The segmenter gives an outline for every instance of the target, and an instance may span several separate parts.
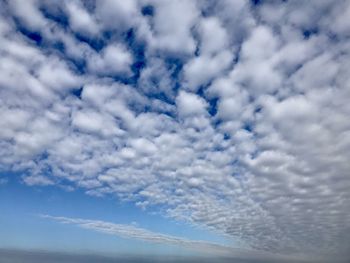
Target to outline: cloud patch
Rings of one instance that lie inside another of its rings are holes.
[[[262,260],[269,259],[273,261],[278,260],[282,260],[283,262],[287,262],[292,259],[284,258],[281,256],[265,253],[259,251],[247,250],[238,248],[234,248],[220,244],[197,240],[192,240],[174,236],[153,232],[139,227],[132,224],[128,225],[122,224],[116,224],[108,222],[95,220],[89,220],[76,218],[58,217],[47,215],[41,215],[42,218],[56,221],[63,224],[68,224],[75,225],[82,228],[120,237],[125,238],[129,238],[159,244],[176,245],[187,249],[201,252],[211,256],[215,255],[220,257],[224,257],[245,259],[249,259],[253,260],[257,259]]]
[[[271,253],[290,255],[349,257],[350,183],[348,157],[350,153],[350,100],[348,17],[349,6],[347,2],[320,1],[301,4],[297,1],[264,2],[254,5],[246,1],[132,1],[120,2],[103,0],[95,3],[78,1],[64,2],[60,7],[48,1],[1,1],[0,9],[0,169],[4,171],[21,172],[23,181],[29,185],[53,185],[84,189],[87,194],[96,196],[113,195],[123,201],[129,201],[144,209],[156,209],[162,215],[191,223],[244,242],[250,248]],[[141,12],[146,5],[153,10],[148,14]]]

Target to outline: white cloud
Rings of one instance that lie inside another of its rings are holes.
[[[58,217],[47,215],[41,215],[42,218],[49,219],[65,224],[70,224],[79,226],[79,227],[125,238],[131,238],[153,243],[181,246],[190,250],[195,250],[208,255],[226,256],[227,257],[245,259],[259,259],[279,260],[283,262],[291,260],[291,258],[265,253],[258,251],[235,248],[220,244],[199,240],[192,240],[151,231],[137,226],[134,221],[132,224],[116,224],[108,222],[95,220],[89,220],[77,218]]]
[[[43,185],[41,186],[53,185],[54,183],[53,181],[44,176],[40,175],[31,175],[23,178],[23,180],[26,184],[30,186],[35,185]]]
[[[329,0],[302,4],[293,1],[266,3],[254,7],[244,0],[215,2],[161,1],[98,1],[95,6],[84,6],[89,17],[83,24],[95,23],[110,34],[108,39],[101,34],[103,48],[98,52],[89,41],[82,41],[70,30],[43,15],[39,7],[49,8],[50,4],[35,2],[0,4],[8,14],[1,13],[0,28],[0,169],[8,171],[26,171],[22,179],[29,185],[65,185],[64,181],[86,190],[87,194],[101,196],[110,194],[134,203],[143,208],[162,207],[160,214],[201,226],[243,242],[252,248],[277,253],[334,256],[348,255],[349,245],[349,165],[348,158],[350,151],[349,92],[350,46],[346,31],[348,3],[342,2],[336,5]],[[27,23],[28,30],[40,33],[43,40],[40,45],[30,40],[18,30],[13,16]],[[123,37],[131,27],[142,50],[128,45]],[[145,65],[139,78],[131,67],[143,51]],[[142,17],[141,7],[146,4],[154,5],[154,16]],[[71,21],[75,33],[87,34],[78,25]]]
[[[200,86],[208,84],[209,81],[223,73],[231,64],[233,60],[233,56],[230,51],[224,50],[213,57],[204,55],[194,58],[185,65],[184,72],[184,76],[188,86],[191,91],[197,91]]]
[[[123,132],[117,125],[113,117],[107,114],[101,114],[101,113],[88,110],[80,110],[73,113],[72,118],[72,123],[73,127],[77,127],[79,129],[84,132],[88,132],[100,134],[104,136],[119,136],[123,134]]]
[[[343,8],[340,12],[340,14],[335,13],[336,19],[333,24],[332,22],[331,24],[331,28],[337,33],[344,36],[349,36],[350,31],[349,30],[350,25],[349,22],[348,18],[350,14],[350,5],[348,2],[344,9]]]
[[[46,26],[47,22],[42,13],[40,12],[39,7],[39,1],[35,0],[29,0],[24,2],[19,0],[14,0],[9,3],[11,9],[15,16],[19,18],[23,24],[25,24],[31,28],[29,29],[33,29],[36,30],[41,29]]]
[[[207,103],[200,97],[192,93],[181,91],[178,96],[176,100],[178,110],[180,115],[182,116],[186,116],[196,114],[204,114],[207,106]]]
[[[199,26],[199,31],[201,38],[200,46],[200,50],[201,54],[210,54],[218,52],[227,47],[229,39],[225,28],[221,24],[219,19],[215,17],[210,17],[202,20]]]
[[[133,61],[132,55],[130,53],[122,44],[111,44],[103,49],[100,54],[94,54],[88,58],[88,66],[91,72],[96,73],[103,76],[105,75],[120,74],[130,74],[130,67]]]
[[[243,84],[248,88],[253,90],[253,96],[268,92],[272,92],[278,89],[282,82],[282,77],[280,73],[273,63],[272,57],[279,48],[279,42],[277,37],[273,33],[271,29],[265,26],[258,26],[253,29],[249,37],[242,45],[240,55],[240,60],[232,72],[233,81],[242,85]]]
[[[57,221],[61,223],[67,224],[71,224],[79,226],[83,228],[118,236],[125,238],[130,238],[137,239],[149,242],[156,243],[175,245],[179,245],[189,249],[193,249],[203,251],[203,248],[208,253],[228,254],[232,250],[228,246],[202,241],[194,241],[187,239],[163,234],[150,231],[136,226],[132,224],[128,225],[124,224],[116,224],[108,222],[93,220],[88,220],[75,218],[57,217],[46,215],[42,215],[41,217]]]
[[[70,24],[72,28],[75,32],[80,33],[91,35],[95,35],[99,32],[99,28],[96,21],[94,21],[94,19],[84,7],[82,3],[78,1],[67,1],[66,4],[67,12],[68,10]]]
[[[126,29],[134,24],[138,17],[138,12],[137,8],[138,6],[137,1],[132,0],[124,1],[105,0],[101,0],[96,2],[96,17],[101,20],[104,26],[108,29]]]
[[[70,89],[79,87],[82,83],[82,79],[71,71],[68,67],[65,62],[60,61],[55,58],[52,58],[42,64],[37,73],[39,81],[40,81],[45,85],[54,89],[60,92],[64,89]]]
[[[226,30],[221,24],[219,19],[215,17],[211,17],[207,18],[201,19],[198,25],[199,43],[199,55],[191,59],[184,67],[184,79],[189,89],[196,92],[201,85],[205,85],[215,78],[223,74],[233,62],[234,55],[233,54],[228,46],[229,40]]]
[[[157,150],[157,149],[153,142],[144,138],[138,138],[130,141],[131,146],[138,152],[146,154],[151,154],[156,152]]]
[[[182,0],[178,1],[166,1],[150,1],[154,2],[155,10],[155,15],[153,19],[153,36],[150,42],[151,47],[173,53],[190,54],[194,53],[196,48],[196,44],[191,32],[191,27],[194,26],[199,14],[195,1],[186,1]]]

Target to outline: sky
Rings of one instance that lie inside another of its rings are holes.
[[[61,257],[56,253],[91,254],[101,256],[171,257],[237,259],[245,261],[294,262],[348,261],[350,255],[350,0],[293,1],[203,0],[62,0],[0,0],[0,256],[37,257]]]

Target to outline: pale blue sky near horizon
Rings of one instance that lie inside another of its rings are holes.
[[[0,184],[0,248],[14,249],[58,251],[65,252],[89,252],[103,255],[107,254],[112,255],[175,255],[196,256],[198,252],[193,251],[172,245],[156,244],[129,238],[124,238],[113,235],[109,235],[57,222],[41,217],[41,215],[47,215],[98,220],[114,223],[138,226],[153,231],[174,236],[223,244],[231,244],[232,240],[206,230],[191,226],[187,223],[175,221],[156,213],[152,213],[135,206],[133,203],[123,202],[112,196],[101,197],[89,196],[79,189],[70,191],[54,186],[26,186],[20,179],[20,174],[8,173],[1,173],[0,178],[7,178],[6,186]]]

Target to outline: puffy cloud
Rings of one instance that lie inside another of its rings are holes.
[[[223,73],[223,71],[227,69],[231,65],[233,58],[233,54],[229,51],[226,50],[219,53],[213,57],[204,55],[194,58],[185,65],[184,72],[184,76],[188,86],[190,90],[197,91],[201,85],[206,85],[209,81]]]
[[[72,126],[77,128],[83,132],[94,133],[100,134],[104,136],[119,135],[123,134],[123,132],[116,124],[112,116],[105,114],[104,115],[98,112],[86,110],[81,110],[73,112],[72,119]]]
[[[50,87],[60,92],[64,89],[73,89],[79,87],[82,83],[81,78],[74,73],[67,65],[65,62],[55,59],[57,58],[52,58],[42,64],[37,73],[38,79],[41,83],[48,87]]]
[[[88,66],[91,72],[96,73],[103,76],[103,75],[122,74],[130,74],[130,67],[133,60],[132,56],[128,50],[121,44],[111,44],[103,49],[100,53],[93,54],[88,60]]]
[[[334,22],[335,23],[331,23],[331,27],[333,30],[335,32],[341,35],[345,36],[349,36],[349,23],[348,19],[346,19],[350,13],[350,6],[348,2],[347,5],[341,11],[337,10],[338,12],[333,12],[335,13],[336,19]]]
[[[85,6],[78,2],[68,3],[61,11],[69,16],[84,11],[83,20],[68,20],[72,31],[60,22],[43,15],[42,9],[55,9],[47,2],[29,1],[22,5],[17,1],[0,4],[8,13],[1,12],[0,27],[0,170],[23,172],[23,181],[29,185],[54,185],[84,188],[89,195],[101,196],[111,194],[145,208],[159,208],[160,214],[201,226],[244,243],[247,247],[280,254],[301,254],[308,258],[316,255],[348,258],[349,244],[350,197],[349,193],[350,113],[349,44],[346,27],[348,4],[345,0],[336,5],[329,0],[303,4],[299,1],[264,2],[255,6],[246,1],[219,1],[192,1],[97,1],[96,5]],[[144,5],[152,5],[154,12],[146,17],[141,12]],[[93,25],[102,30],[98,40],[92,36],[98,32]],[[33,32],[40,35],[43,41],[36,41]],[[89,34],[88,39],[79,38],[81,34]],[[84,221],[73,221],[79,225],[87,225]]]
[[[176,100],[178,110],[180,115],[185,116],[196,114],[202,114],[204,113],[207,106],[206,102],[200,97],[192,93],[190,93],[182,91],[183,92],[180,92]]]
[[[234,56],[231,51],[231,47],[228,47],[229,39],[225,28],[221,24],[218,18],[212,17],[208,18],[202,19],[198,26],[198,32],[200,41],[199,52],[199,56],[192,59],[184,66],[184,78],[189,89],[196,91],[203,85],[205,85],[215,78],[223,74],[233,62]]]
[[[278,89],[282,81],[282,76],[271,60],[274,53],[277,52],[279,46],[278,39],[273,33],[270,28],[260,25],[253,29],[249,37],[242,45],[240,55],[240,61],[232,73],[235,82],[254,90],[252,93],[259,94],[267,92],[272,92]]]
[[[209,54],[218,52],[223,49],[227,48],[228,42],[229,41],[226,29],[222,26],[219,19],[215,17],[210,17],[202,20],[199,26],[199,31],[201,39],[200,44],[200,53]]]
[[[46,19],[45,19],[43,14],[40,12],[39,7],[39,1],[35,0],[31,0],[23,2],[18,0],[14,0],[16,1],[10,1],[12,2],[8,4],[13,13],[22,23],[26,25],[31,29],[35,30],[42,29],[47,23]]]
[[[67,10],[69,15],[69,19],[71,27],[75,32],[85,34],[91,35],[95,35],[99,32],[99,28],[96,21],[94,21],[94,19],[84,7],[82,3],[77,1],[75,2],[67,2],[66,5]]]
[[[152,47],[172,53],[189,54],[193,54],[196,48],[196,43],[191,32],[191,28],[194,26],[199,15],[199,11],[195,1],[185,1],[182,0],[178,1],[150,1],[154,2],[155,10],[155,14],[153,18],[153,25],[152,29],[153,36],[150,41],[151,48]]]
[[[127,29],[131,26],[133,26],[138,17],[138,2],[133,0],[123,1],[106,0],[96,1],[96,17],[101,20],[106,29]]]

